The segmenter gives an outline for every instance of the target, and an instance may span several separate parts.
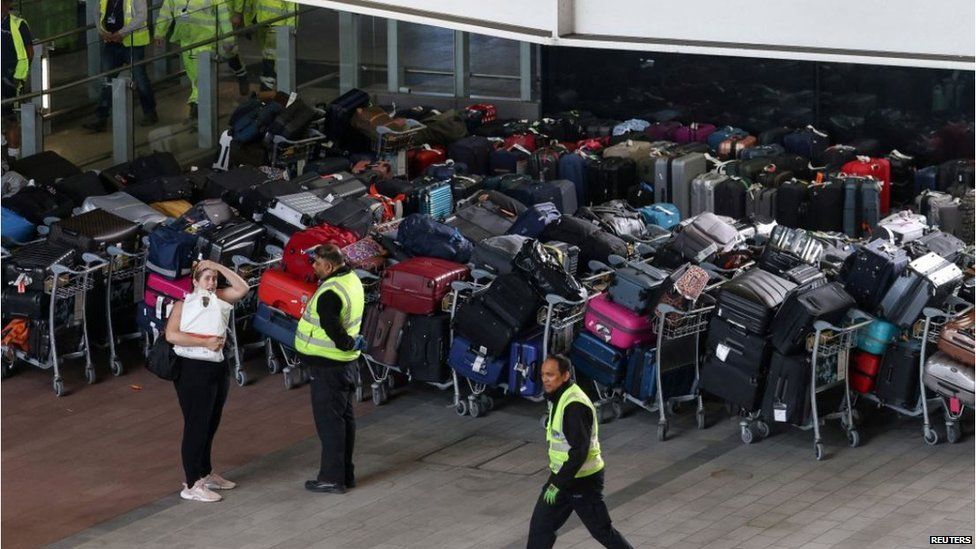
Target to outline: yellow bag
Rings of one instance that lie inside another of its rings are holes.
[[[149,205],[153,208],[166,216],[175,218],[180,216],[193,207],[187,200],[171,200],[169,201],[156,202]]]

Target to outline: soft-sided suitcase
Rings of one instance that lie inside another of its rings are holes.
[[[950,234],[941,231],[935,230],[910,243],[908,247],[909,251],[916,257],[920,257],[930,252],[935,253],[950,262],[956,262],[965,246],[964,242],[958,238]]]
[[[584,376],[606,387],[620,387],[626,372],[628,353],[607,343],[600,338],[590,333],[583,332],[577,335],[573,342],[569,355],[576,373]]]
[[[766,335],[769,324],[778,308],[789,292],[795,288],[795,284],[763,270],[753,269],[724,284],[721,289],[716,310],[716,315],[737,326],[757,335]]]
[[[586,175],[587,193],[587,202],[578,205],[600,204],[615,199],[626,199],[629,189],[638,184],[635,162],[631,158],[612,157],[588,162]]]
[[[843,226],[844,233],[852,237],[870,235],[880,220],[880,195],[878,181],[872,178],[858,177],[847,177],[842,179],[845,191]]]
[[[777,187],[776,220],[778,224],[792,228],[799,228],[805,226],[809,203],[808,185],[804,181],[792,180],[783,183]]]
[[[514,341],[511,345],[509,356],[509,369],[508,392],[526,398],[536,398],[542,396],[543,388],[541,381],[541,365],[544,360],[542,338],[541,336],[535,336]]]
[[[624,307],[609,300],[604,293],[591,299],[587,305],[584,321],[584,327],[590,332],[608,344],[621,349],[628,349],[649,342],[654,339],[654,324],[651,316],[638,314]]]
[[[36,234],[36,226],[25,218],[14,212],[6,208],[0,208],[0,232],[0,236],[5,244],[10,243],[16,244],[25,243],[33,239]]]
[[[786,150],[792,153],[804,156],[812,161],[814,165],[821,165],[822,161],[822,156],[825,150],[829,145],[829,140],[828,135],[810,126],[805,128],[783,136],[783,144]]]
[[[436,258],[459,263],[467,263],[471,258],[473,247],[471,243],[455,228],[439,222],[423,214],[412,214],[403,220],[398,227],[395,240],[410,255]]]
[[[549,224],[540,236],[540,240],[554,240],[568,243],[580,247],[579,263],[587,272],[590,260],[595,260],[607,263],[609,255],[619,255],[625,258],[628,254],[628,246],[622,239],[603,230],[593,223],[574,216],[565,215]]]
[[[149,234],[146,269],[171,279],[190,274],[197,244],[197,238],[193,235],[168,226],[158,226]]]
[[[838,232],[843,231],[844,223],[845,188],[842,183],[834,181],[828,181],[822,184],[813,184],[808,187],[808,208],[806,213],[804,227],[812,230]]]
[[[110,245],[114,245],[127,250],[133,250],[137,247],[139,225],[107,211],[98,209],[60,220],[52,225],[48,238],[49,242],[56,243],[72,247],[81,252],[100,252]]]
[[[468,275],[468,267],[457,263],[433,258],[410,258],[385,270],[381,286],[381,301],[384,305],[412,314],[429,314],[439,309],[443,298],[450,290],[452,281],[465,279]]]
[[[455,330],[492,357],[499,356],[504,353],[515,336],[535,321],[539,306],[539,301],[533,289],[524,277],[518,274],[513,273],[500,276],[494,280],[489,288],[460,306],[455,317]]]
[[[305,281],[282,271],[274,269],[269,269],[262,274],[258,287],[258,300],[284,312],[292,318],[300,318],[309,300],[317,288],[315,283]]]
[[[183,174],[167,176],[160,176],[138,181],[125,187],[124,191],[143,202],[154,202],[170,200],[190,199],[193,192],[193,187],[190,179]]]
[[[960,362],[973,368],[976,358],[974,347],[974,310],[970,309],[967,313],[947,322],[942,331],[938,343],[938,349]]]
[[[897,325],[906,328],[914,324],[926,306],[941,307],[945,300],[963,283],[963,272],[954,264],[947,261],[935,253],[929,253],[909,263],[908,268],[893,283],[880,304],[879,312],[885,318]]]
[[[523,244],[528,237],[517,235],[503,235],[488,238],[474,245],[471,262],[476,268],[486,269],[497,274],[507,274],[513,270],[512,261],[521,249]]]
[[[901,330],[896,325],[881,319],[876,319],[857,332],[856,343],[857,348],[870,354],[883,355],[890,343],[896,339]]]
[[[845,289],[857,302],[860,307],[870,313],[874,312],[891,286],[908,265],[908,254],[902,249],[885,240],[875,240],[861,247],[845,261],[839,277],[845,283]]]
[[[478,296],[461,305],[456,312],[455,321],[455,332],[479,349],[479,353],[491,358],[500,357],[506,354],[511,343],[517,335],[518,327],[498,316],[495,310],[489,307],[482,297]]]
[[[652,313],[660,298],[662,290],[662,285],[668,277],[668,273],[662,270],[641,262],[633,262],[616,269],[614,275],[613,280],[608,290],[608,296],[611,301],[639,314],[646,315]]]
[[[966,405],[972,407],[976,404],[976,373],[973,366],[960,363],[944,352],[939,351],[926,359],[923,375],[923,382],[925,387],[947,398],[956,398]]]
[[[34,180],[35,184],[40,186],[53,184],[59,179],[77,175],[82,172],[78,167],[54,151],[48,150],[36,154],[15,160],[10,163],[10,169],[22,175],[29,180]]]
[[[71,215],[72,209],[76,204],[68,197],[52,189],[33,186],[21,188],[14,196],[3,197],[3,207],[12,211],[36,225],[44,224],[46,218],[52,217],[63,218]]]
[[[254,257],[257,252],[263,249],[263,243],[266,232],[264,227],[248,221],[226,225],[198,240],[198,251],[205,259],[209,259],[223,265],[232,265],[232,256],[239,255],[247,258]]]
[[[397,365],[409,372],[412,380],[433,383],[444,383],[451,377],[447,364],[447,357],[450,345],[450,315],[441,313],[432,315],[409,315],[404,326],[399,348]]]
[[[796,425],[804,425],[808,411],[809,401],[810,364],[807,355],[785,355],[774,351],[770,364],[763,399],[763,417],[767,423],[786,423]]]
[[[97,209],[108,211],[122,218],[137,224],[148,230],[161,223],[167,221],[167,217],[143,202],[125,192],[118,192],[102,196],[93,196],[84,200],[80,208],[81,212],[91,211]]]
[[[166,318],[157,315],[154,309],[144,302],[142,302],[136,305],[136,316],[135,320],[140,332],[151,336],[153,340],[165,331]]]
[[[633,350],[629,355],[623,387],[625,393],[644,402],[650,402],[656,400],[657,382],[657,349],[650,346],[642,346]],[[666,369],[661,371],[663,397],[666,399],[670,397],[690,394],[695,380],[695,371],[693,363]]]
[[[789,294],[776,314],[771,329],[772,343],[780,353],[789,354],[803,351],[807,336],[813,331],[813,324],[817,321],[825,321],[835,325],[840,323],[849,309],[855,305],[853,298],[848,295],[839,283],[833,282],[811,289],[800,289]]]
[[[875,380],[881,368],[882,356],[858,350],[852,352],[850,356],[849,382],[852,389],[860,393],[869,393],[873,392],[875,384]]]
[[[715,132],[717,128],[712,124],[694,122],[690,124],[676,129],[674,133],[674,141],[680,144],[684,144],[696,142],[701,143],[705,143],[711,134]]]
[[[729,126],[725,126],[715,130],[714,132],[710,134],[706,141],[711,151],[718,153],[721,143],[731,138],[736,137],[742,138],[748,135],[748,132],[742,129]]]
[[[459,229],[464,236],[473,242],[479,242],[489,237],[503,235],[507,233],[518,216],[525,211],[526,206],[519,202],[497,191],[489,191],[475,194],[467,203],[459,206],[455,213],[446,223]]]
[[[403,332],[409,315],[401,311],[391,308],[379,306],[370,306],[364,315],[363,333],[366,340],[366,352],[373,360],[386,365],[398,365],[399,355]]]
[[[736,407],[751,411],[758,408],[772,348],[768,345],[765,337],[751,334],[720,318],[713,318],[709,324],[706,346],[707,357],[700,373],[701,377],[700,382],[702,390],[719,397]]]
[[[217,171],[209,172],[203,192],[203,198],[219,198],[234,207],[241,209],[244,205],[244,197],[255,188],[268,183],[269,179],[265,173],[253,167],[247,166],[242,166],[225,172]],[[245,215],[249,215],[255,212],[249,212]]]
[[[20,293],[16,287],[5,287],[2,291],[2,307],[3,317],[6,319],[14,316],[25,317],[29,319],[47,319],[49,310],[48,307],[50,301],[48,297],[43,291],[37,290],[27,290]]]
[[[580,251],[579,247],[564,242],[554,241],[547,241],[543,245],[549,253],[555,257],[558,263],[562,266],[565,271],[571,275],[576,276],[578,271]]]
[[[703,261],[715,253],[730,251],[739,240],[739,234],[735,227],[710,212],[705,212],[688,221],[674,239],[673,244],[685,258],[697,262]]]
[[[716,151],[721,159],[732,159],[739,158],[742,152],[756,146],[757,142],[756,137],[749,135],[744,136],[734,135],[720,143]]]
[[[714,206],[712,210],[715,214],[740,219],[746,218],[749,214],[749,205],[751,200],[749,183],[738,177],[722,176],[715,182],[713,193],[713,202]]]
[[[500,358],[490,358],[481,352],[462,337],[454,337],[448,356],[448,364],[459,375],[476,383],[481,383],[490,387],[496,387],[508,380],[508,354]]]
[[[487,175],[489,172],[489,157],[494,148],[488,139],[480,136],[468,136],[451,143],[448,147],[448,157],[457,162],[463,163],[467,165],[470,173],[478,175]]]
[[[298,321],[264,303],[258,303],[255,314],[252,318],[251,324],[253,329],[258,333],[270,339],[291,349],[294,345],[295,336],[297,331]]]
[[[665,230],[669,230],[679,223],[681,219],[680,212],[675,204],[665,203],[658,203],[639,208],[638,210],[647,225],[655,225]]]
[[[875,382],[874,393],[884,403],[910,410],[916,406],[919,396],[919,375],[921,343],[914,341],[899,341],[889,347],[885,353]]]
[[[65,177],[55,182],[53,186],[57,191],[67,196],[76,203],[80,204],[88,198],[107,194],[104,184],[95,172],[85,172]]]

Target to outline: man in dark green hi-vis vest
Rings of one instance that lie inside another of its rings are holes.
[[[603,497],[604,473],[605,464],[601,455],[596,410],[592,402],[579,386],[571,380],[571,364],[568,358],[560,355],[551,355],[542,363],[541,376],[549,411],[546,427],[550,474],[537,502],[530,523],[528,549],[551,548],[555,543],[557,531],[575,511],[592,536],[605,547],[617,549],[628,549],[632,547],[613,526]]]

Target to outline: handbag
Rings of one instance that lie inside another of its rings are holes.
[[[541,244],[537,240],[527,239],[512,262],[517,269],[523,271],[542,298],[549,294],[554,294],[569,300],[576,301],[586,297],[586,291],[578,281],[564,269],[555,257]]]
[[[163,380],[172,381],[176,380],[180,374],[180,365],[172,346],[162,334],[154,343],[149,353],[146,364],[147,369],[155,375]]]

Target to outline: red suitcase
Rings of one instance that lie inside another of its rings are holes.
[[[292,318],[300,318],[308,301],[317,289],[316,284],[292,276],[288,273],[274,269],[269,269],[263,274],[258,284],[258,297],[259,301],[283,312]]]
[[[503,148],[507,149],[517,145],[520,146],[530,154],[536,150],[537,146],[536,135],[529,133],[523,134],[514,134],[504,139]]]
[[[882,360],[882,356],[860,351],[853,351],[850,356],[850,366],[849,370],[850,382],[850,386],[856,391],[860,393],[869,393],[873,391],[878,373],[880,370]]]
[[[358,241],[358,237],[350,231],[324,224],[294,233],[289,239],[284,249],[282,261],[284,268],[290,275],[309,282],[315,282],[315,277],[308,251],[320,245],[330,243],[342,248]]]
[[[450,292],[450,286],[453,281],[466,279],[468,275],[468,267],[458,263],[434,258],[414,257],[403,261],[385,270],[381,286],[381,304],[409,314],[430,314],[440,309],[441,302],[445,295]]]
[[[866,176],[870,176],[882,182],[882,188],[880,196],[880,213],[881,217],[888,215],[890,206],[891,184],[891,169],[889,160],[885,158],[872,158],[860,156],[855,160],[848,162],[841,167],[841,172],[851,175]]]
[[[407,150],[407,174],[410,179],[414,179],[423,175],[427,168],[431,165],[445,162],[447,159],[446,149],[439,146],[431,146],[426,144],[420,147]]]

